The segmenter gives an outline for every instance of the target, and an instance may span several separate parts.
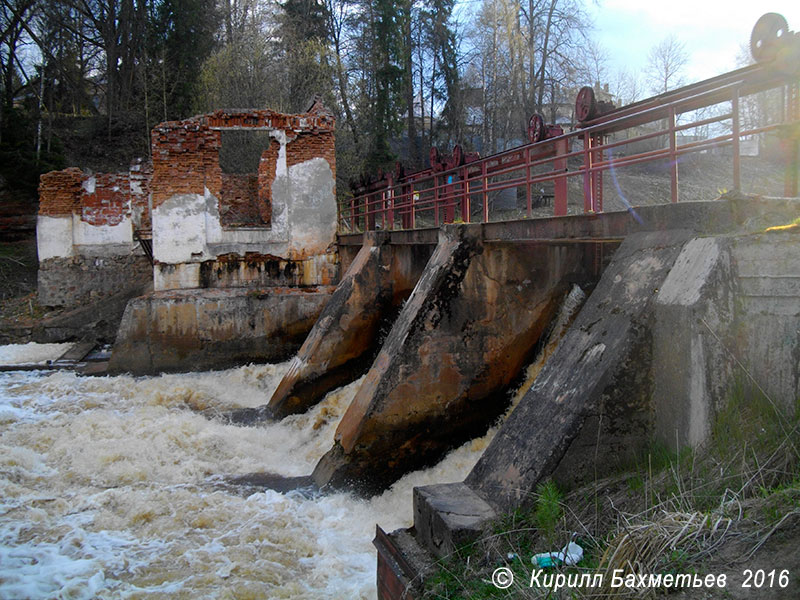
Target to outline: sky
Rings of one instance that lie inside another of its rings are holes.
[[[612,71],[643,72],[650,48],[671,34],[675,34],[689,52],[690,60],[685,73],[687,83],[703,80],[737,68],[736,58],[743,43],[749,48],[750,34],[758,18],[766,12],[778,12],[786,18],[791,31],[800,31],[800,0],[599,0],[595,2],[587,0],[586,4],[595,21],[595,38],[608,52],[609,66]]]

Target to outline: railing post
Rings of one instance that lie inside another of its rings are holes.
[[[454,180],[456,175],[453,173],[446,175],[445,198],[444,203],[445,216],[444,223],[450,223],[454,222],[455,214],[455,203],[456,195],[455,191],[457,183]]]
[[[375,230],[375,210],[374,206],[378,203],[372,197],[376,194],[374,193],[368,193],[365,197],[365,206],[367,225],[367,230]]]
[[[467,168],[465,165],[461,170],[461,185],[462,189],[461,214],[462,221],[469,224],[470,220],[471,206],[470,207],[469,185]]]
[[[532,191],[531,180],[530,153],[530,147],[526,147],[524,152],[525,162],[526,195],[526,214],[527,218],[531,218],[532,214],[532,199],[531,195]]]
[[[414,189],[414,185],[412,183],[409,188],[410,196],[410,228],[413,229],[416,227],[416,193]]]
[[[389,230],[394,230],[394,203],[395,193],[393,175],[389,174],[387,178],[386,199],[386,211],[388,223],[386,228]]]
[[[739,192],[741,189],[740,154],[740,128],[739,105],[739,88],[734,86],[732,100],[732,143],[733,165],[733,190]]]
[[[568,199],[567,176],[565,174],[554,180],[554,216],[561,216],[566,215],[568,210]],[[554,172],[567,173],[567,159],[562,157],[568,153],[568,143],[567,138],[559,138],[555,143],[555,151],[556,157],[553,162],[553,168]]]
[[[434,226],[439,227],[439,187],[438,176],[434,174],[433,176],[434,186],[434,201],[433,205],[434,211]]]
[[[602,212],[603,206],[603,171],[591,171],[592,199],[592,205],[591,210],[597,213]],[[603,134],[594,134],[590,137],[591,151],[591,166],[594,167],[597,163],[602,162],[602,148]]]
[[[678,174],[677,145],[676,132],[675,128],[676,124],[676,115],[674,107],[670,107],[668,128],[669,130],[669,158],[670,164],[671,194],[671,203],[677,203],[679,199],[678,189],[679,181]]]
[[[481,164],[481,178],[482,200],[482,222],[489,223],[488,189],[488,184],[486,160],[483,160]]]
[[[583,144],[584,148],[583,155],[583,185],[584,207],[584,213],[588,213],[592,211],[594,202],[593,197],[593,190],[591,173],[592,161],[592,154],[591,149],[592,141],[592,137],[588,132],[584,132],[583,139]]]

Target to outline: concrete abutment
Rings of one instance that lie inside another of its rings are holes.
[[[301,345],[334,290],[333,286],[320,286],[312,288],[271,288],[259,290],[238,289],[184,290],[156,292],[130,300],[125,310],[108,369],[109,373],[154,374],[173,371],[193,371],[228,368],[252,362],[275,362],[289,358]]]

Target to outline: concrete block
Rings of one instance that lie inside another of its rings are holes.
[[[186,290],[170,292],[158,292],[132,300],[126,308],[109,365],[109,373],[129,372],[136,375],[227,368],[251,362],[265,362],[285,360],[298,349],[333,292],[333,287],[308,288],[273,288],[262,290],[235,289],[231,290]]]
[[[439,558],[447,557],[462,545],[473,542],[480,536],[487,522],[496,517],[494,509],[480,496],[462,481],[457,483],[439,484],[414,488],[413,501],[415,535],[418,542]]]
[[[654,383],[653,402],[655,439],[676,451],[686,446],[696,447],[707,439],[718,403],[727,391],[732,373],[731,359],[722,346],[730,338],[736,282],[731,272],[728,244],[725,238],[694,238],[685,245],[660,290],[655,302],[652,326],[653,370]]]

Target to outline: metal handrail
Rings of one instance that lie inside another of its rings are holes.
[[[583,177],[584,212],[602,212],[602,174],[610,169],[668,159],[670,166],[671,202],[678,202],[678,157],[712,148],[732,146],[732,190],[739,190],[741,174],[739,140],[744,137],[794,128],[795,137],[791,139],[789,161],[797,161],[797,126],[800,122],[800,103],[798,99],[798,72],[781,72],[768,61],[740,69],[626,106],[584,123],[582,127],[556,137],[510,149],[458,166],[436,172],[428,169],[411,174],[395,183],[390,175],[384,187],[351,198],[339,205],[339,227],[341,233],[373,229],[414,229],[424,227],[418,223],[419,216],[432,212],[433,226],[455,221],[471,222],[474,206],[479,205],[478,220],[486,223],[492,216],[489,204],[489,196],[502,190],[524,186],[526,195],[526,215],[530,216],[534,197],[542,194],[536,186],[552,183],[554,187],[553,216],[567,215],[567,180],[572,177]],[[782,88],[785,98],[780,122],[742,130],[740,111],[741,98],[763,91]],[[677,144],[677,132],[730,120],[730,131],[707,139]],[[731,109],[717,115],[679,124],[676,117],[699,109],[730,102]],[[612,150],[667,136],[667,146],[614,157]],[[608,135],[650,124],[657,128],[623,140],[607,141]],[[797,196],[796,166],[786,171],[785,196]],[[539,174],[532,171],[548,165],[551,169]]]

